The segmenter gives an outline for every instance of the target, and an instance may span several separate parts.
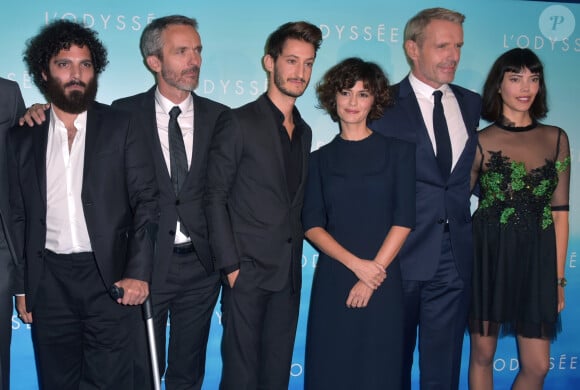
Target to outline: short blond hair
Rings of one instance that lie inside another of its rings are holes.
[[[404,32],[404,41],[412,40],[420,45],[422,40],[424,37],[424,31],[428,24],[433,20],[446,20],[457,24],[462,25],[466,16],[458,12],[443,8],[432,8],[428,9],[424,9],[418,13],[407,22]]]

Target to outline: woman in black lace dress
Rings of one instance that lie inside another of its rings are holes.
[[[493,123],[479,133],[479,145],[472,171],[472,185],[479,184],[480,200],[473,218],[474,242],[474,263],[472,305],[470,315],[471,350],[469,373],[470,389],[493,389],[493,360],[499,335],[515,335],[518,347],[520,368],[513,385],[513,389],[541,389],[549,367],[550,342],[559,330],[559,312],[564,308],[564,271],[568,240],[568,226],[570,163],[568,137],[562,129],[537,122],[547,114],[545,82],[542,63],[531,50],[517,48],[506,52],[497,59],[488,76],[484,87],[482,117]]]

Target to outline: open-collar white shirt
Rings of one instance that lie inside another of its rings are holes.
[[[79,113],[74,122],[76,132],[69,152],[67,129],[64,124],[57,116],[53,109],[51,109],[47,141],[46,160],[46,189],[47,193],[46,230],[46,248],[56,253],[63,254],[93,251],[91,245],[83,209],[81,196],[83,179],[87,117],[87,112]]]

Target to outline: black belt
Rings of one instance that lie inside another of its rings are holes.
[[[186,242],[188,243],[175,244],[173,248],[173,253],[178,254],[186,254],[191,253],[195,251],[193,244],[190,242]]]
[[[57,253],[52,251],[48,249],[44,249],[44,257],[49,257],[57,259],[61,259],[74,261],[87,259],[90,260],[94,260],[94,252],[85,252],[63,253]]]

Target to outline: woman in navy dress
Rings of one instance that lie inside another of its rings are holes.
[[[380,117],[383,108],[390,103],[387,78],[378,65],[350,57],[329,70],[316,88],[320,105],[340,126],[340,132],[331,142],[312,153],[303,211],[303,223],[306,237],[320,252],[313,282],[307,331],[305,381],[305,390],[321,389],[400,389],[403,327],[401,280],[399,264],[396,257],[415,222],[415,145],[372,132],[367,126],[368,121]]]

